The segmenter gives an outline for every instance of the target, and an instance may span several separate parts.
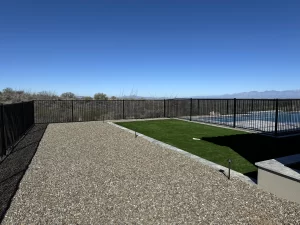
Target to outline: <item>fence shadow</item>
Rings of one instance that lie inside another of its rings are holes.
[[[3,219],[11,203],[11,201],[17,190],[18,190],[19,184],[29,165],[31,161],[34,156],[40,141],[47,127],[47,124],[36,124],[32,128],[26,135],[15,147],[12,151],[0,164],[0,218],[0,224]]]
[[[300,154],[299,142],[300,144],[300,136],[287,137],[281,138],[276,138],[268,136],[257,134],[240,134],[238,135],[223,136],[213,137],[204,137],[201,139],[221,146],[225,146],[229,147],[248,161],[253,164],[257,162],[274,158],[282,157],[294,154]],[[253,178],[257,179],[257,171],[244,174]]]

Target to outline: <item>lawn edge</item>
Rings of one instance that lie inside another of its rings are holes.
[[[133,134],[135,134],[135,132],[138,137],[141,137],[145,139],[150,142],[160,146],[177,152],[199,162],[212,168],[218,171],[223,170],[225,174],[227,175],[224,171],[228,171],[228,168],[225,167],[200,157],[192,154],[181,149],[165,143],[145,135],[134,131],[122,126],[115,124],[117,121],[111,122],[113,121],[108,121],[107,123],[114,126]],[[231,177],[235,177],[247,183],[252,185],[256,185],[256,184],[253,180],[246,176],[241,173],[234,170],[231,170]]]

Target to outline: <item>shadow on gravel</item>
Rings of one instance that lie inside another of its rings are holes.
[[[36,151],[40,141],[47,127],[47,124],[35,124],[32,128],[26,135],[15,147],[12,151],[0,164],[0,224],[3,219],[7,210],[9,207],[12,199],[17,190],[18,190],[19,184],[29,165]]]
[[[201,139],[218,145],[230,147],[233,150],[251,163],[253,164],[260,161],[272,159],[300,153],[299,142],[300,144],[300,136],[287,137],[281,138],[276,138],[268,136],[257,134],[241,134],[237,135],[224,136],[212,137],[205,137]],[[243,174],[251,178],[257,179],[257,171],[247,173]]]

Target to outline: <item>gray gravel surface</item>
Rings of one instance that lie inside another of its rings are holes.
[[[50,124],[47,129],[29,168],[21,181],[20,186],[4,219],[2,224],[152,224],[300,224],[300,205],[279,198],[269,193],[263,191],[236,178],[229,180],[223,175],[209,167],[182,155],[154,144],[140,137],[135,138],[132,134],[106,123],[98,122],[88,122],[86,123]]]

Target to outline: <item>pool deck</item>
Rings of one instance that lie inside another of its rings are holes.
[[[237,178],[229,180],[224,175],[213,169],[181,154],[154,144],[143,138],[137,137],[127,131],[103,122],[80,122],[82,123],[54,124],[49,125],[41,141],[34,157],[20,184],[19,188],[1,224],[153,224],[300,224],[300,205],[277,197]]]

